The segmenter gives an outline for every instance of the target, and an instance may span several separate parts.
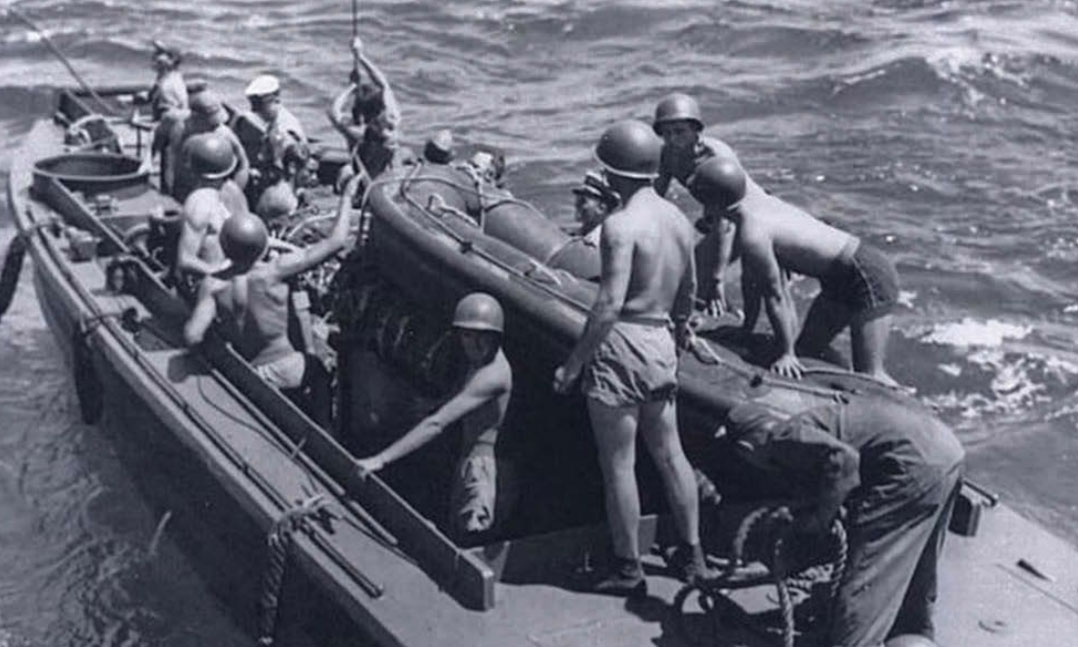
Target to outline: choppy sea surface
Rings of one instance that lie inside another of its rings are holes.
[[[954,424],[969,452],[971,473],[1022,512],[1078,545],[1078,66],[1078,3],[1072,1],[790,0],[780,2],[689,0],[614,2],[557,0],[358,1],[358,24],[369,54],[386,72],[403,103],[406,138],[417,143],[439,128],[451,127],[459,141],[495,143],[509,151],[511,188],[565,223],[571,218],[570,186],[590,165],[590,146],[611,120],[648,116],[657,99],[671,90],[689,91],[702,103],[708,133],[731,143],[753,176],[771,191],[885,249],[896,262],[903,280],[903,304],[896,317],[888,368]],[[0,645],[223,645],[248,643],[205,589],[131,482],[105,436],[79,421],[68,374],[35,302],[28,263],[12,308],[0,321]],[[281,76],[285,100],[312,132],[333,139],[323,109],[347,79],[353,4],[343,0],[79,0],[36,0],[17,3],[88,81],[101,84],[149,81],[148,48],[153,37],[183,49],[187,78],[203,78],[238,104],[246,81],[264,71]],[[73,81],[37,34],[5,11],[13,4],[0,1],[0,170],[5,171],[31,123],[50,111],[52,91]],[[14,233],[5,202],[0,217],[0,244],[5,250]],[[815,282],[795,285],[802,303],[812,296]],[[682,194],[678,201],[692,214],[699,208]]]

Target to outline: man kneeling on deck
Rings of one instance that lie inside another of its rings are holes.
[[[458,420],[462,423],[464,454],[458,465],[451,499],[452,529],[459,537],[492,529],[495,522],[496,484],[495,444],[506,413],[512,388],[512,370],[501,348],[501,338],[504,328],[504,316],[500,304],[490,295],[478,292],[467,295],[458,302],[453,320],[468,367],[463,383],[450,399],[399,439],[376,455],[356,461],[358,472],[364,477],[409,454],[433,439]]]
[[[230,315],[224,319],[227,336],[263,379],[294,397],[304,384],[305,373],[312,369],[309,358],[294,348],[288,338],[289,279],[316,266],[344,248],[348,238],[352,200],[358,185],[358,177],[348,184],[340,200],[334,226],[328,237],[306,247],[263,261],[269,241],[265,224],[251,213],[234,214],[224,222],[220,232],[220,245],[230,264],[226,268],[204,278],[199,287],[196,304],[184,329],[185,342],[192,346],[200,343],[220,309]],[[307,408],[318,422],[325,424],[330,407],[328,383],[312,389],[312,401]]]
[[[810,543],[813,536],[827,531],[844,503],[847,510],[848,554],[845,575],[835,601],[832,626],[825,644],[832,647],[872,647],[908,644],[916,637],[931,640],[934,634],[932,617],[937,591],[937,565],[953,505],[960,486],[964,452],[952,431],[927,411],[890,403],[863,400],[824,405],[783,421],[764,406],[750,402],[733,408],[726,427],[736,448],[748,462],[766,470],[799,494],[808,493],[805,507],[794,511],[795,527]]]

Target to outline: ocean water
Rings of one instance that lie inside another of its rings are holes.
[[[571,219],[570,187],[590,165],[590,147],[606,124],[623,117],[647,117],[662,94],[681,89],[700,99],[709,133],[732,144],[753,176],[769,190],[881,247],[896,261],[903,283],[903,304],[896,317],[888,368],[954,425],[968,450],[971,473],[1019,510],[1078,545],[1078,103],[1078,2],[1045,0],[737,1],[690,0],[611,2],[570,0],[360,1],[358,31],[403,102],[406,139],[418,143],[437,129],[451,127],[459,141],[495,143],[508,151],[510,187],[561,221]],[[102,432],[79,421],[68,373],[36,306],[27,265],[13,306],[0,322],[0,645],[224,645],[249,643],[206,589],[136,490]],[[149,82],[148,41],[157,37],[184,50],[187,78],[205,78],[227,98],[239,103],[246,80],[265,71],[281,76],[285,100],[312,132],[333,140],[323,110],[348,77],[352,4],[341,0],[186,0],[35,0],[17,3],[92,84]],[[73,81],[36,33],[5,11],[12,4],[0,0],[0,170],[5,170],[32,122],[50,111],[52,91]],[[10,214],[0,212],[0,247],[12,238]],[[814,281],[794,286],[802,304],[814,295]],[[681,193],[677,200],[692,214],[699,209]]]

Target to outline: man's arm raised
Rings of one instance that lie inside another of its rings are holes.
[[[362,41],[357,37],[352,42],[353,52],[356,60],[364,69],[374,83],[382,91],[386,123],[394,130],[399,128],[401,117],[401,109],[387,78],[366,56],[363,51]]]
[[[299,250],[277,257],[273,265],[275,277],[280,281],[313,268],[341,250],[347,243],[353,200],[362,178],[358,173],[350,178],[340,198],[333,229],[327,237]]]

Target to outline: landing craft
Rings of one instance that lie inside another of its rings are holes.
[[[42,311],[72,369],[83,417],[107,430],[151,502],[172,514],[181,544],[252,635],[286,644],[469,645],[607,645],[776,644],[797,632],[803,645],[821,624],[805,618],[829,587],[806,587],[804,596],[778,594],[766,567],[728,569],[729,587],[694,591],[663,575],[660,555],[646,558],[652,595],[640,605],[584,592],[575,583],[606,550],[597,470],[579,398],[562,399],[549,392],[553,369],[580,333],[596,286],[580,276],[593,260],[530,205],[503,193],[484,194],[449,167],[411,166],[375,180],[361,204],[366,233],[336,273],[333,294],[323,292],[328,276],[306,285],[314,314],[333,317],[340,389],[334,429],[322,428],[286,396],[262,381],[219,335],[192,352],[182,346],[180,331],[188,307],[176,294],[156,237],[180,207],[157,189],[155,174],[142,164],[147,134],[130,120],[102,115],[86,91],[62,91],[54,115],[36,122],[10,165],[9,199],[22,243],[33,260],[35,290]],[[429,397],[435,398],[454,378],[446,330],[453,302],[474,289],[495,294],[506,309],[505,350],[522,375],[511,409],[517,500],[496,533],[468,542],[448,537],[429,467],[439,464],[429,456],[361,481],[352,470],[353,453],[379,443]],[[1070,646],[1078,632],[1078,556],[1071,547],[984,494],[967,488],[964,509],[940,563],[939,645]],[[713,474],[729,508],[708,532],[708,547],[717,565],[730,565],[732,537],[743,536],[757,486],[746,467],[724,462],[719,435],[726,411],[749,398],[790,414],[834,398],[884,398],[921,406],[907,396],[831,366],[815,365],[801,384],[775,377],[755,363],[752,348],[735,345],[720,321],[683,360],[680,410],[690,460]],[[645,472],[642,476],[651,511],[644,526],[645,546],[669,534],[655,484]],[[284,232],[317,232],[317,220],[335,201],[328,186],[311,191],[310,225],[292,224]],[[95,93],[119,115],[139,88],[98,88]],[[791,607],[796,624],[788,627],[775,613],[783,603]],[[823,559],[833,574],[841,565],[830,552]]]

